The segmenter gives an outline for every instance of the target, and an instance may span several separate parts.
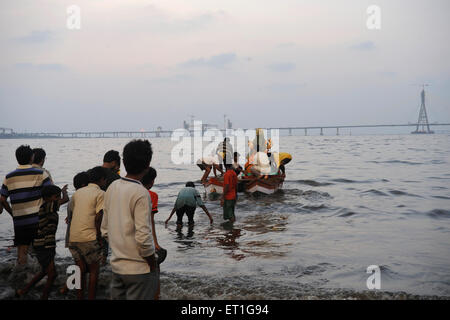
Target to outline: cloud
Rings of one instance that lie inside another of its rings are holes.
[[[50,31],[46,30],[42,31],[33,31],[27,35],[19,37],[13,38],[13,40],[19,43],[28,44],[38,44],[48,42],[54,39],[54,33]]]
[[[286,63],[278,63],[269,65],[268,67],[271,71],[278,72],[288,72],[293,71],[296,67],[297,66],[293,63],[289,62],[284,62]]]
[[[14,65],[16,69],[25,70],[48,71],[56,71],[58,72],[63,71],[67,69],[64,65],[55,63],[43,64],[23,63],[18,63]]]
[[[367,51],[373,50],[376,48],[375,44],[371,41],[364,41],[366,42],[361,42],[350,46],[350,49],[354,50]]]
[[[237,55],[234,53],[222,53],[224,54],[214,55],[207,59],[204,58],[192,59],[180,64],[180,66],[185,67],[203,67],[222,68],[232,63],[237,60]]]
[[[208,28],[215,23],[226,20],[231,16],[223,10],[219,10],[197,13],[183,16],[175,15],[171,12],[154,5],[149,5],[144,7],[144,9],[139,9],[139,13],[134,13],[130,16],[134,18],[131,22],[133,25],[143,27],[147,29],[150,26],[153,30],[164,33],[168,32],[171,33],[183,33],[201,30]]]

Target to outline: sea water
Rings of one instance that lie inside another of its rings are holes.
[[[236,209],[237,220],[234,225],[224,224],[219,200],[206,197],[199,181],[202,173],[196,165],[176,165],[171,162],[171,150],[175,143],[168,138],[150,138],[154,151],[151,165],[156,168],[158,175],[153,190],[159,194],[159,211],[156,215],[156,231],[160,245],[168,250],[167,258],[161,266],[161,299],[357,299],[450,297],[450,136],[445,134],[429,135],[303,136],[280,137],[280,151],[292,154],[293,159],[286,167],[286,179],[282,190],[272,195],[239,194]],[[0,140],[0,174],[1,178],[16,167],[14,152],[21,143],[44,148],[47,153],[46,166],[58,186],[69,184],[69,194],[73,194],[72,178],[76,173],[101,164],[104,153],[111,149],[122,151],[129,139],[56,139]],[[4,211],[0,218],[0,299],[14,298],[14,289],[30,278],[38,267],[34,259],[30,258],[31,269],[21,273],[14,268],[16,254],[13,245],[12,218]],[[166,227],[164,223],[173,207],[178,191],[190,180],[194,181],[214,219],[213,226],[199,207],[195,213],[195,227],[177,230],[174,217]],[[66,270],[73,262],[69,252],[64,246],[66,205],[60,207],[56,262],[59,274],[56,285],[61,286],[67,278]],[[109,298],[110,264],[102,268],[99,284],[98,298]],[[367,280],[371,275],[366,269],[374,264],[380,271],[380,289],[368,289]],[[63,296],[54,290],[51,299],[74,299],[73,291]],[[39,286],[26,297],[33,300],[40,295]]]

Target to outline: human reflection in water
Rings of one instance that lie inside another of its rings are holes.
[[[187,234],[185,237],[182,231],[183,227],[183,226],[179,224],[177,224],[176,230],[177,234],[177,238],[178,240],[189,239],[193,238],[194,232],[194,224],[188,225]]]
[[[239,244],[236,240],[242,236],[241,229],[235,228],[232,222],[228,221],[221,224],[221,225],[226,231],[222,236],[215,238],[219,246],[220,247],[229,252],[230,256],[234,259],[238,261],[243,259],[246,255],[236,252],[240,250],[239,248]]]
[[[175,231],[176,232],[175,241],[175,242],[180,245],[179,249],[188,249],[193,248],[196,244],[196,242],[194,236],[194,224],[190,225],[187,226],[187,234],[183,229],[183,225],[177,225]]]

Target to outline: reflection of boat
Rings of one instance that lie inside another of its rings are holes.
[[[241,178],[240,176],[238,179],[238,192],[246,192],[253,193],[258,192],[266,194],[273,194],[282,187],[284,180],[284,175],[269,175],[266,180],[264,177],[255,178],[257,177],[248,177],[248,176]],[[223,177],[211,177],[203,183],[207,194],[215,194],[213,193],[222,194],[223,192]]]

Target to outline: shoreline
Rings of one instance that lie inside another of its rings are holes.
[[[223,279],[207,278],[196,275],[185,275],[169,273],[162,271],[160,275],[161,281],[161,291],[160,300],[275,300],[374,300],[450,300],[450,296],[424,295],[411,294],[406,292],[374,291],[358,291],[343,288],[335,289],[323,288],[306,285],[299,287],[287,286],[273,281],[268,287],[263,289],[256,286],[252,289],[251,279],[240,278],[237,282],[233,282],[231,277]],[[39,266],[33,257],[29,257],[29,262],[28,266],[18,271],[15,267],[15,258],[11,258],[0,266],[0,300],[39,300],[42,288],[45,282],[45,278],[24,297],[19,298],[15,297],[15,290],[24,285],[26,281],[38,271]],[[67,278],[65,272],[68,266],[73,264],[70,258],[64,258],[62,262],[56,263],[58,275],[48,300],[76,300],[76,292],[69,290],[66,294],[62,294],[58,291],[64,284]],[[109,286],[111,278],[111,269],[109,264],[101,267],[98,284],[96,300],[109,300]],[[221,289],[217,289],[217,282],[223,282]],[[268,293],[273,294],[268,297]],[[279,290],[271,290],[275,288]]]

